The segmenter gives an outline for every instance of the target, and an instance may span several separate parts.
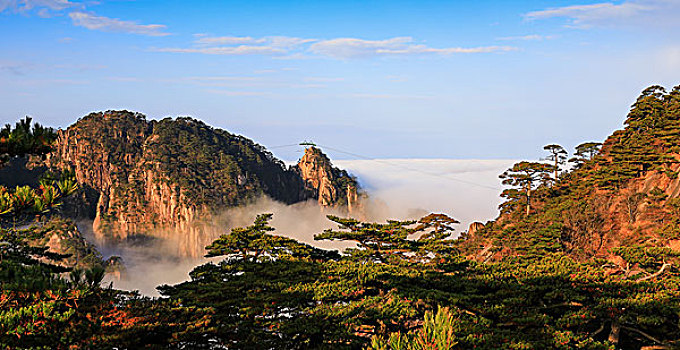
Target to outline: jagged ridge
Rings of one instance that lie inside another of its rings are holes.
[[[185,232],[196,232],[206,229],[198,223],[207,221],[216,211],[226,207],[244,204],[264,194],[283,203],[293,203],[311,198],[318,198],[318,193],[306,186],[311,179],[302,177],[298,167],[288,168],[263,147],[244,137],[211,127],[198,120],[182,117],[176,119],[168,118],[158,121],[147,121],[143,115],[126,111],[107,111],[87,115],[66,129],[59,131],[55,149],[48,158],[49,165],[58,168],[73,168],[79,181],[90,195],[89,211],[94,217],[96,231],[124,237],[131,233],[143,233],[160,229],[181,230]],[[347,187],[357,188],[355,180],[331,166],[329,161],[322,162],[323,174],[334,177],[329,181],[318,179],[335,187],[338,183],[342,188],[331,190],[344,195],[320,200],[321,205],[332,206],[347,203]]]

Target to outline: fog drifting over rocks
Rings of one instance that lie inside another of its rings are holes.
[[[387,203],[390,217],[395,219],[410,218],[415,214],[429,213],[433,212],[444,213],[461,221],[457,233],[466,230],[469,223],[476,221],[486,222],[495,218],[498,213],[498,205],[502,202],[500,196],[502,188],[498,175],[513,165],[517,160],[467,160],[445,159],[391,159],[387,160],[337,160],[333,161],[336,166],[347,170],[358,178],[359,182],[368,193],[370,197]]]
[[[365,217],[359,219],[373,221],[417,219],[431,212],[444,213],[461,221],[455,233],[465,231],[470,222],[492,220],[497,216],[500,199],[501,186],[498,175],[513,164],[514,160],[461,160],[439,159],[391,159],[387,160],[335,160],[334,164],[356,176],[369,199],[365,203]],[[109,275],[106,281],[113,281],[115,288],[140,291],[143,295],[158,296],[156,286],[163,284],[174,284],[189,279],[188,274],[195,266],[210,261],[218,261],[222,258],[192,258],[179,256],[177,246],[183,244],[181,232],[175,235],[176,239],[153,239],[141,242],[121,242],[113,244],[95,240],[93,234],[87,234],[87,223],[81,223],[80,227],[106,257],[117,255],[122,257],[128,271],[118,280]],[[291,237],[303,242],[327,249],[343,249],[349,245],[337,242],[314,241],[313,236],[329,228],[338,228],[335,224],[327,219],[326,215],[344,216],[341,211],[320,208],[314,200],[287,206],[267,198],[261,198],[250,205],[226,210],[217,220],[227,234],[231,228],[250,225],[259,213],[274,213],[271,224],[276,230],[273,234]],[[206,239],[205,245],[209,244],[215,237]],[[200,257],[203,252],[196,252]]]

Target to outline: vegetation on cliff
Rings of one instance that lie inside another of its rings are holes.
[[[44,262],[63,257],[46,255],[26,244],[27,231],[3,231],[0,263],[24,274],[0,274],[0,343],[7,348],[123,348],[154,347],[158,348],[391,349],[670,349],[680,347],[680,180],[677,175],[680,138],[680,86],[667,93],[659,87],[650,87],[633,105],[624,130],[617,131],[602,144],[590,142],[577,146],[570,171],[562,169],[566,156],[558,145],[548,145],[549,162],[520,162],[502,175],[510,187],[498,219],[456,239],[451,239],[456,220],[441,214],[432,214],[415,221],[363,222],[348,218],[328,217],[339,226],[318,234],[315,239],[347,241],[356,246],[343,252],[328,251],[273,234],[269,214],[260,215],[251,226],[233,229],[207,246],[207,255],[222,260],[195,267],[188,282],[158,287],[164,298],[149,299],[99,286],[101,272],[57,274],[65,268]]]
[[[58,132],[58,137],[48,162],[51,166],[62,169],[74,169],[76,176],[86,191],[95,191],[95,199],[89,201],[90,210],[83,210],[94,214],[96,231],[121,235],[149,232],[160,229],[178,229],[186,231],[198,222],[209,222],[215,214],[228,207],[245,204],[263,195],[287,204],[318,197],[307,189],[297,169],[289,169],[263,147],[244,137],[211,127],[200,121],[188,117],[166,118],[159,121],[147,121],[143,115],[126,111],[108,111],[86,115],[72,126]],[[333,190],[346,194],[348,175],[333,167],[335,176],[330,185]],[[327,206],[346,202],[348,195],[328,200]],[[327,161],[327,157],[319,152],[321,157]]]
[[[57,138],[54,129],[48,127],[44,127],[37,123],[32,123],[32,118],[27,117],[17,122],[13,128],[10,124],[6,124],[0,131],[0,166],[12,157],[30,155],[42,155],[51,150],[51,144]]]
[[[311,198],[317,198],[319,204],[324,207],[347,207],[350,214],[356,214],[360,206],[360,192],[357,180],[346,171],[333,166],[329,158],[318,148],[312,146],[305,149],[305,152],[293,170],[297,171],[304,182],[305,188]]]

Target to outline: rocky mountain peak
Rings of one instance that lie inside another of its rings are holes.
[[[202,251],[204,238],[209,237],[222,228],[211,225],[216,215],[226,208],[246,204],[263,195],[287,204],[314,198],[324,207],[347,206],[350,211],[356,207],[358,198],[356,181],[344,171],[333,167],[329,159],[317,148],[308,149],[298,165],[290,170],[263,147],[244,137],[211,127],[198,120],[186,117],[168,118],[158,121],[148,121],[142,114],[125,111],[107,111],[88,114],[64,130],[60,130],[53,151],[47,158],[46,165],[53,168],[74,170],[82,189],[74,206],[74,213],[87,213],[94,222],[94,231],[101,235],[124,238],[131,234],[163,233],[188,235],[191,242],[198,242],[196,251]]]
[[[346,206],[350,213],[358,211],[359,199],[358,185],[356,179],[350,175],[344,170],[339,169],[333,166],[329,158],[318,148],[312,146],[307,148],[304,154],[298,162],[297,169],[304,183],[305,189],[310,193],[311,197],[318,199],[318,203],[323,207],[331,207]]]

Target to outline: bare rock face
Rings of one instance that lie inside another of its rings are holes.
[[[316,149],[307,152],[300,166],[289,169],[261,146],[242,136],[234,135],[190,118],[165,119],[158,121],[147,121],[143,115],[126,111],[107,111],[87,115],[66,129],[59,131],[54,151],[47,157],[46,164],[52,168],[74,170],[82,192],[74,196],[77,205],[66,205],[71,209],[69,216],[86,213],[94,220],[93,229],[98,236],[122,239],[135,234],[149,234],[170,238],[181,235],[187,243],[180,253],[187,255],[201,254],[205,243],[224,230],[215,223],[215,217],[225,208],[246,204],[261,196],[267,196],[275,200],[289,204],[313,198],[323,206],[347,206],[355,209],[358,199],[356,181],[345,172],[333,167],[327,157]]]
[[[472,222],[469,226],[467,233],[468,237],[475,237],[475,234],[480,230],[484,228],[484,224],[479,222]]]
[[[51,263],[67,267],[75,267],[87,269],[97,265],[104,266],[105,262],[96,248],[85,239],[72,220],[58,217],[52,217],[49,221],[39,223],[30,228],[36,238],[30,242],[33,246],[42,247],[47,247],[50,252],[68,255],[68,257]]]
[[[315,147],[308,147],[296,166],[305,186],[305,189],[309,192],[311,197],[318,199],[318,203],[323,207],[346,207],[349,213],[356,213],[360,208],[360,196],[356,179],[351,176],[345,171],[334,167],[327,156],[319,149]]]

